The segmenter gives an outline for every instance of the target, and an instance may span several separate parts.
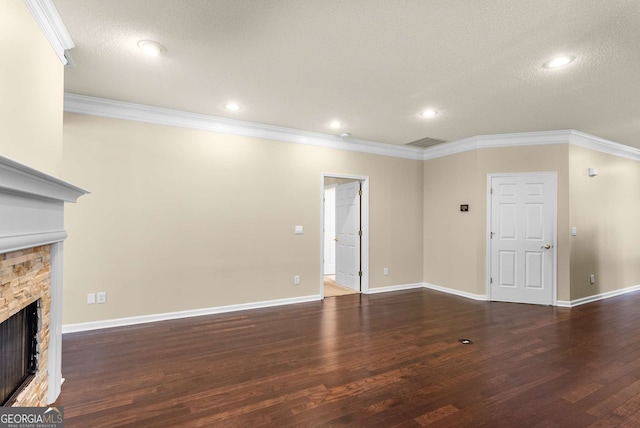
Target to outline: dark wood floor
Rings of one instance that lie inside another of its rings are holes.
[[[300,426],[416,427],[427,425],[441,427],[569,427],[640,426],[640,292],[570,309],[528,305],[478,302],[427,290],[414,290],[372,295],[351,295],[310,303],[65,335],[63,341],[63,373],[66,379],[57,405],[65,406],[65,427],[213,427]],[[474,344],[459,344],[461,338],[471,339]]]

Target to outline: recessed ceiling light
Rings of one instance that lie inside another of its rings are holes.
[[[426,109],[419,113],[420,117],[427,118],[432,118],[438,115],[438,111],[434,109]]]
[[[339,129],[343,127],[344,125],[343,123],[337,120],[335,120],[329,123],[329,127],[332,129]]]
[[[138,47],[142,50],[149,56],[156,57],[165,52],[166,52],[166,48],[160,44],[156,42],[148,40],[142,40],[137,43]]]
[[[240,105],[234,102],[229,102],[224,105],[224,107],[227,111],[236,112],[241,110],[241,109]]]
[[[565,66],[569,64],[575,60],[574,56],[561,55],[555,57],[548,61],[543,64],[543,67],[549,69],[559,68]]]

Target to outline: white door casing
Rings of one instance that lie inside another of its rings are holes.
[[[355,181],[336,186],[336,193],[336,283],[354,290],[360,291],[360,212],[360,193],[361,185],[359,181]]]
[[[336,266],[335,262],[336,254],[336,243],[335,239],[336,228],[335,224],[336,214],[336,186],[326,186],[324,193],[324,271],[324,275],[334,275],[336,272]]]
[[[488,263],[489,283],[488,288],[490,300],[499,301],[551,305],[556,301],[556,187],[557,177],[556,173],[527,173],[523,174],[490,174],[488,179],[489,189],[488,201],[489,251]]]

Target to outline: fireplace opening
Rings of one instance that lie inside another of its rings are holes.
[[[17,396],[31,381],[35,376],[38,366],[38,315],[40,299],[25,308],[0,324],[0,402],[2,406],[10,406]]]

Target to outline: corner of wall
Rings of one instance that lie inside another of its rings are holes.
[[[570,227],[576,227],[576,236],[570,236],[570,301],[581,301],[592,296],[608,296],[617,291],[640,285],[640,226],[637,221],[640,216],[640,193],[637,188],[640,181],[640,162],[635,160],[576,145],[571,145],[569,160],[570,188]],[[588,168],[596,168],[599,173],[595,176],[589,176]],[[593,274],[595,281],[590,281]]]

